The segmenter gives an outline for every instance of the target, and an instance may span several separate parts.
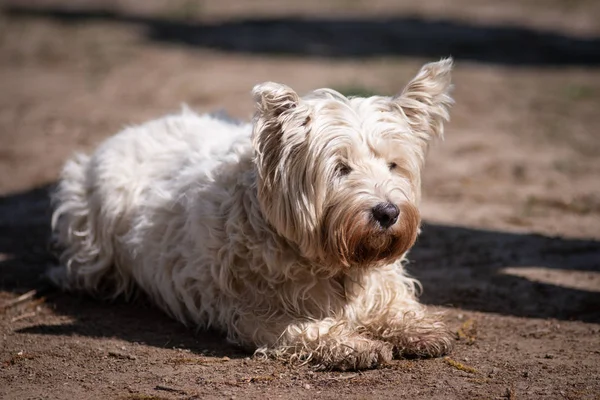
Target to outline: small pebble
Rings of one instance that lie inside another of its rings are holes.
[[[304,387],[306,390],[310,390],[311,389],[311,385],[309,384],[305,384]]]

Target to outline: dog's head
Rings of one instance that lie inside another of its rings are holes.
[[[416,76],[396,97],[347,98],[332,89],[319,89],[301,99],[289,86],[268,82],[256,86],[253,92],[257,106],[253,136],[259,201],[265,217],[279,234],[296,244],[304,256],[336,268],[366,267],[394,261],[402,256],[413,244],[419,231],[420,217],[417,207],[420,195],[420,176],[429,140],[443,135],[443,122],[448,120],[448,109],[452,102],[449,95],[452,59],[425,65]]]

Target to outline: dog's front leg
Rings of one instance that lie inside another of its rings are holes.
[[[310,362],[324,369],[349,370],[357,370],[371,368],[384,364],[391,360],[393,356],[393,344],[369,338],[361,335],[346,322],[330,318],[317,321],[290,324],[275,346],[267,351],[272,355],[289,359],[293,361],[305,361]]]
[[[367,326],[370,333],[374,338],[391,343],[394,347],[394,355],[400,357],[439,357],[450,351],[453,346],[454,336],[443,321],[441,314],[428,311],[425,306],[415,302],[408,302],[393,308],[386,313],[382,313],[380,318],[370,320]]]

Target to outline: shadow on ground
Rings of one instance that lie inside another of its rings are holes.
[[[502,274],[500,270],[505,267],[538,266],[553,269],[600,272],[600,242],[591,240],[579,240],[528,234],[517,234],[431,224],[424,224],[422,236],[411,253],[411,270],[421,281],[425,289],[424,302],[433,305],[455,306],[464,309],[524,317],[547,318],[600,322],[600,297],[598,293],[529,281],[523,278]],[[20,332],[56,335],[80,335],[94,337],[111,337],[163,347],[184,346],[198,352],[209,348],[214,355],[244,356],[243,351],[233,348],[217,335],[209,332],[190,335],[188,329],[164,315],[143,300],[129,304],[119,301],[109,304],[85,297],[60,293],[47,285],[41,277],[46,267],[55,261],[48,250],[50,206],[48,194],[51,184],[22,193],[11,194],[0,198],[0,289],[18,294],[35,288],[58,313],[71,316],[75,320],[72,324],[56,325],[40,325],[24,328]]]
[[[451,55],[457,59],[506,65],[556,66],[575,65],[600,65],[600,37],[582,38],[555,32],[514,26],[484,26],[449,20],[430,20],[397,16],[354,18],[302,18],[298,17],[264,18],[231,20],[215,23],[196,23],[173,20],[126,15],[106,10],[84,10],[11,6],[4,9],[5,13],[12,18],[27,17],[41,17],[76,23],[97,20],[133,24],[144,27],[146,38],[152,41],[237,52],[273,55],[296,55],[341,58],[347,57],[358,58],[389,56],[417,56],[431,58],[438,58]]]
[[[531,280],[506,273],[504,269],[544,268],[565,277],[570,273],[585,272],[600,273],[600,241],[571,239],[533,234],[521,234],[424,223],[417,243],[409,255],[409,270],[422,282],[424,289],[422,301],[428,304],[451,306],[471,310],[523,317],[552,318],[590,322],[600,322],[600,289],[595,291],[580,290]]]

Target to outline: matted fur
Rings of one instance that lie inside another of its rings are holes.
[[[451,59],[425,65],[397,97],[348,98],[330,89],[317,90],[302,99],[288,86],[268,82],[254,87],[257,112],[252,124],[237,124],[188,111],[124,130],[103,143],[91,156],[77,155],[65,165],[54,199],[53,227],[58,244],[63,247],[62,267],[51,271],[51,278],[65,289],[86,291],[101,296],[131,295],[138,287],[164,310],[183,323],[223,330],[231,341],[266,355],[313,362],[325,368],[356,369],[373,367],[399,355],[437,356],[449,350],[452,340],[439,316],[428,312],[416,299],[418,283],[406,275],[402,264],[406,252],[414,244],[419,228],[420,176],[429,140],[443,135],[443,121],[448,119]],[[372,208],[388,201],[400,209],[398,220],[386,230],[373,217]]]

